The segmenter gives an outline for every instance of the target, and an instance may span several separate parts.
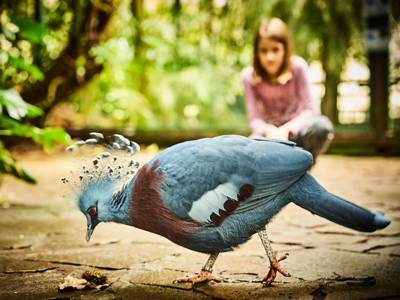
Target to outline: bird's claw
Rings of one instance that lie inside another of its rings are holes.
[[[191,283],[194,285],[200,283],[212,281],[221,282],[223,279],[220,277],[214,275],[210,272],[206,271],[202,271],[198,274],[190,277],[181,278],[174,281],[174,283]]]
[[[275,279],[278,272],[282,274],[283,276],[287,277],[291,277],[291,275],[287,272],[279,265],[279,261],[281,261],[287,258],[289,254],[287,252],[286,254],[278,258],[279,259],[273,258],[268,274],[264,277],[263,282],[264,282],[264,286],[268,286],[272,284],[272,283]]]

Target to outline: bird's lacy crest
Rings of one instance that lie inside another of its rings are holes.
[[[180,245],[186,244],[201,225],[201,224],[191,220],[184,220],[177,217],[170,209],[166,207],[161,198],[160,191],[160,186],[164,180],[164,176],[161,170],[157,170],[158,161],[154,161],[151,165],[147,164],[139,170],[133,188],[131,203],[131,207],[132,225],[138,228],[161,235]]]

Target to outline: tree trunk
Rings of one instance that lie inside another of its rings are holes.
[[[79,87],[81,87],[86,83],[97,73],[101,70],[101,66],[96,65],[93,58],[89,54],[90,49],[98,43],[100,33],[102,32],[109,20],[113,10],[111,5],[109,11],[101,10],[93,5],[92,1],[88,1],[81,13],[82,7],[78,6],[79,1],[75,1],[74,23],[71,27],[68,45],[57,59],[53,63],[49,69],[44,71],[45,76],[43,80],[26,89],[22,92],[22,96],[27,102],[41,106],[46,114],[58,103]],[[82,55],[86,60],[85,73],[82,77],[77,73],[76,59]]]
[[[141,25],[143,18],[144,13],[143,9],[143,0],[132,0],[131,5],[131,9],[134,16],[136,20],[136,30],[134,42],[135,44],[135,60],[141,64],[142,68],[142,74],[140,74],[138,82],[138,92],[145,93],[147,87],[145,55],[145,46],[142,40],[142,34],[143,36]]]
[[[322,44],[321,57],[322,67],[325,73],[325,83],[324,81],[325,92],[321,104],[321,110],[322,114],[328,117],[334,125],[338,125],[338,113],[337,104],[338,90],[338,86],[340,82],[340,75],[342,66],[337,66],[335,67],[341,70],[333,70],[330,66],[329,61],[330,55],[328,47],[328,40],[324,40]]]
[[[324,85],[325,89],[325,93],[323,97],[323,100],[321,104],[321,109],[322,113],[330,119],[334,125],[338,125],[338,108],[337,110],[338,85],[340,82],[338,76],[329,70],[325,70],[326,77]]]

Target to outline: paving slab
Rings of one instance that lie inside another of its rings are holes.
[[[264,287],[261,281],[268,271],[268,260],[258,236],[253,236],[248,242],[232,252],[221,254],[214,266],[214,273],[223,278],[222,282],[192,286],[188,284],[177,284],[173,280],[199,272],[208,255],[197,253],[174,244],[162,237],[124,225],[108,223],[99,225],[90,244],[85,241],[86,220],[76,207],[73,199],[64,191],[59,179],[66,174],[74,163],[70,158],[62,154],[46,155],[36,150],[20,154],[20,159],[40,181],[37,185],[28,185],[6,176],[0,188],[0,299],[381,299],[400,299],[400,158],[364,157],[322,156],[311,173],[331,192],[372,209],[383,211],[392,219],[392,224],[385,230],[369,234],[356,232],[332,223],[291,204],[284,208],[267,227],[273,248],[279,255],[288,252],[290,256],[280,264],[293,276],[285,278],[279,275],[272,286]],[[110,286],[103,290],[87,290],[59,293],[58,286],[69,273],[77,277],[87,270],[99,271],[107,276]],[[138,159],[145,162],[152,157],[141,154]]]

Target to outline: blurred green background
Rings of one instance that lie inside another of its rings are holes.
[[[243,68],[251,64],[253,35],[254,30],[260,18],[276,16],[287,22],[291,31],[296,53],[304,57],[310,65],[309,73],[315,100],[319,102],[323,111],[335,124],[339,132],[361,130],[368,133],[373,131],[372,107],[370,98],[368,58],[363,41],[365,22],[362,0],[341,1],[337,0],[212,0],[166,0],[23,0],[19,1],[3,0],[0,5],[1,30],[0,35],[0,133],[1,137],[20,136],[30,138],[49,149],[56,143],[69,144],[70,138],[66,132],[83,132],[91,130],[106,130],[123,132],[134,136],[141,133],[156,132],[151,138],[157,143],[157,137],[168,132],[227,132],[247,134],[249,130],[246,117],[240,73]],[[389,1],[389,22],[391,37],[390,85],[387,108],[388,120],[385,128],[393,138],[399,131],[400,107],[400,34],[398,23],[400,12],[398,1]],[[28,174],[18,168],[4,143],[0,142],[1,173],[11,173],[29,180]]]

